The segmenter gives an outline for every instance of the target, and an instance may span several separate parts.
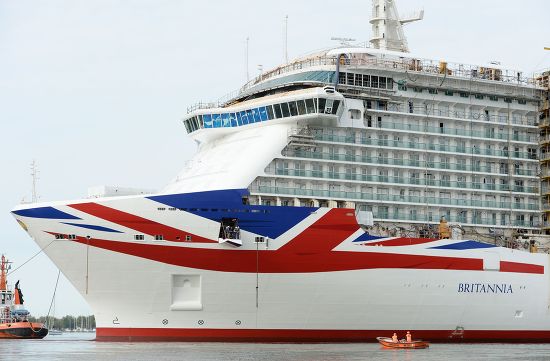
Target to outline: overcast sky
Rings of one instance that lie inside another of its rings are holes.
[[[213,100],[240,87],[246,81],[244,40],[250,36],[249,72],[256,76],[259,63],[267,70],[283,61],[283,18],[288,15],[288,52],[290,58],[333,45],[331,37],[349,37],[362,41],[369,40],[371,4],[368,0],[330,1],[191,1],[159,0],[139,1],[105,0],[83,1],[74,0],[56,1],[0,0],[0,164],[3,174],[0,178],[0,252],[6,253],[17,266],[39,250],[8,213],[23,197],[30,200],[31,182],[29,163],[36,158],[40,168],[38,191],[43,201],[85,197],[89,186],[104,184],[158,189],[165,185],[183,166],[196,150],[180,121],[188,106],[199,101]],[[542,49],[550,44],[550,0],[524,0],[520,2],[505,0],[400,0],[398,4],[403,15],[424,7],[426,20],[405,26],[411,51],[429,57],[461,60],[467,63],[484,63],[497,60],[510,67],[530,73],[550,67],[550,52]],[[20,279],[28,308],[35,315],[46,315],[58,269],[42,254],[12,275],[11,282]],[[56,305],[56,315],[92,313],[66,279],[61,278]]]

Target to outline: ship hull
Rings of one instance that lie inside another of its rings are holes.
[[[0,324],[0,339],[42,339],[48,334],[48,330],[40,323],[18,322],[6,324]]]
[[[256,329],[243,330],[227,329],[187,329],[131,328],[125,329],[99,328],[96,334],[96,341],[117,342],[246,342],[305,343],[353,343],[376,342],[376,335],[385,334],[391,334],[394,330],[310,330],[280,329],[276,330]],[[414,335],[431,342],[452,343],[546,343],[550,342],[550,332],[537,330],[532,331],[520,330],[472,330],[457,334],[455,330],[411,330]],[[399,334],[405,334],[407,330],[396,330]]]
[[[219,220],[191,213],[206,204],[159,211],[159,202],[171,203],[170,199],[137,198],[55,207],[79,220],[51,219],[63,215],[52,211],[14,211],[17,218],[92,307],[96,318],[98,341],[191,341],[266,342],[375,342],[377,336],[409,331],[417,338],[443,342],[550,342],[550,328],[548,255],[530,253],[482,244],[476,241],[373,237],[367,234],[357,225],[353,210],[320,208],[305,210],[301,207],[264,207],[243,205],[239,196],[238,204],[252,216],[261,214],[261,228],[255,228],[260,219],[248,220],[244,211],[239,212],[243,246],[216,243]],[[134,240],[134,233],[164,234],[165,239]],[[221,202],[219,193],[210,207],[220,209],[240,206]],[[177,229],[194,235],[190,242],[178,241]],[[85,231],[78,231],[73,224],[86,225]],[[55,237],[60,234],[76,234],[68,238]],[[269,238],[259,243],[258,236]],[[276,213],[283,208],[285,216]]]

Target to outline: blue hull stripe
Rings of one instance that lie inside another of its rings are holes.
[[[52,207],[39,207],[37,208],[23,209],[21,210],[13,211],[13,213],[20,216],[36,218],[53,219],[82,219],[72,215],[58,210]]]
[[[277,238],[303,220],[318,209],[317,207],[290,207],[249,205],[243,204],[243,198],[249,195],[247,189],[237,189],[235,190],[224,190],[146,197],[152,200],[218,222],[225,218],[236,218],[241,229],[273,239]]]
[[[94,225],[84,224],[73,223],[65,222],[61,222],[64,224],[70,225],[72,226],[84,228],[93,230],[106,232],[119,233],[124,233],[120,231],[119,231],[106,227]]]
[[[363,242],[375,240],[384,238],[385,237],[375,236],[371,235],[367,233],[364,233],[359,236],[359,237],[352,241],[353,242]]]
[[[431,247],[429,248],[434,249],[439,249],[460,250],[478,249],[489,248],[493,248],[497,246],[489,244],[474,241],[468,240],[469,241],[465,241],[446,245]]]

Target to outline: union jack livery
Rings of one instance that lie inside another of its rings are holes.
[[[187,133],[198,143],[198,150],[182,172],[159,193],[119,188],[99,188],[83,200],[18,205],[11,213],[90,304],[96,316],[98,340],[266,341],[289,342],[371,342],[381,335],[411,331],[416,337],[445,342],[478,341],[550,342],[549,254],[535,252],[539,243],[527,238],[525,249],[501,246],[519,234],[534,233],[538,220],[536,161],[532,154],[536,100],[540,89],[520,74],[496,67],[476,67],[426,60],[410,54],[400,26],[417,19],[399,19],[393,0],[373,1],[373,48],[348,46],[331,49],[302,58],[261,74],[223,102],[192,107],[183,121]],[[513,118],[500,122],[504,111]],[[458,95],[465,83],[470,92]],[[525,158],[514,166],[512,157]]]

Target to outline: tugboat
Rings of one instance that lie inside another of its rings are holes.
[[[4,255],[2,254],[0,266],[0,338],[13,339],[42,339],[48,334],[48,330],[43,323],[33,323],[28,320],[30,313],[23,306],[24,301],[22,292],[19,285],[19,281],[17,281],[13,291],[9,288],[7,280],[8,262]]]

